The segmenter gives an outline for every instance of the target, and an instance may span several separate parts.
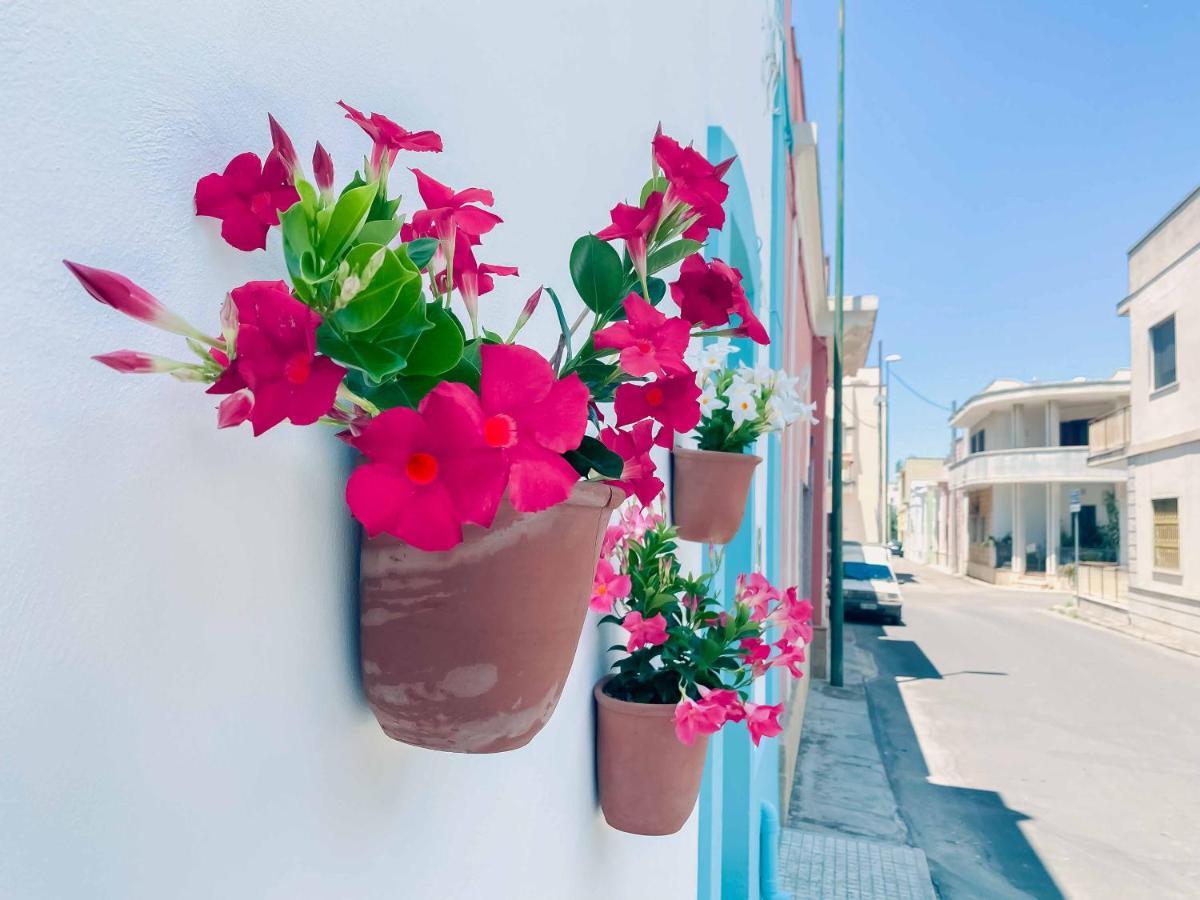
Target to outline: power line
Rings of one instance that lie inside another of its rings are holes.
[[[892,376],[911,393],[919,399],[928,404],[938,409],[949,413],[954,412],[953,408],[936,402],[927,397],[907,383],[898,373],[892,372]]]

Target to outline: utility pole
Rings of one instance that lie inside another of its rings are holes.
[[[887,502],[887,463],[884,457],[884,372],[885,360],[883,352],[883,341],[878,341],[877,357],[879,369],[877,380],[877,431],[880,481],[878,511],[879,529],[879,543],[886,545],[889,539],[887,532],[888,515]]]
[[[844,628],[843,555],[842,477],[843,379],[842,368],[844,308],[844,135],[845,85],[845,0],[839,0],[837,147],[837,193],[835,258],[835,311],[833,365],[834,416],[832,441],[830,539],[830,684],[836,687],[843,687],[843,636]]]

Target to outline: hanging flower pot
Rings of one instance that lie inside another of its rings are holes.
[[[672,503],[673,518],[680,537],[690,541],[714,544],[726,544],[733,539],[741,525],[755,468],[762,462],[762,458],[753,454],[674,448],[674,472]]]
[[[691,745],[681,742],[676,735],[674,719],[676,703],[637,703],[620,700],[606,694],[604,688],[613,676],[605,676],[594,688],[597,710],[597,764],[601,808],[608,824],[617,830],[638,835],[667,835],[679,832],[695,807],[701,784],[707,747],[707,735],[699,735]]]
[[[524,746],[539,732],[553,713],[569,672],[581,632],[601,540],[613,509],[624,499],[623,491],[603,485],[579,482],[567,501],[538,513],[518,513],[505,501],[490,528],[465,527],[463,542],[445,552],[423,552],[387,534],[363,540],[361,552],[361,648],[364,683],[369,704],[385,733],[397,740],[429,749],[468,753],[499,753]]]

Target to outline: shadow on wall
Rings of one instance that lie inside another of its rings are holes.
[[[877,674],[865,682],[872,722],[896,801],[916,845],[925,851],[939,896],[946,898],[1014,897],[1060,898],[1064,896],[1018,825],[1031,817],[1008,807],[998,792],[934,784],[929,781],[929,771],[898,686],[902,682],[958,676],[1005,676],[1003,672],[969,671],[941,674],[915,642],[887,639],[882,628],[875,625],[856,626],[855,642],[874,659]]]

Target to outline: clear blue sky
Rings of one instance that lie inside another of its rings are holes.
[[[1125,251],[1200,182],[1200,3],[1195,0],[916,0],[847,0],[846,225],[845,291],[879,295],[881,310],[876,331],[887,352],[905,356],[892,370],[939,404],[960,403],[995,377],[1050,380],[1106,375],[1129,362],[1127,320],[1115,317],[1115,305],[1125,293]],[[837,0],[794,0],[796,35],[804,69],[809,118],[818,123],[827,254],[834,253]],[[892,457],[945,454],[950,439],[945,415],[892,382]]]

